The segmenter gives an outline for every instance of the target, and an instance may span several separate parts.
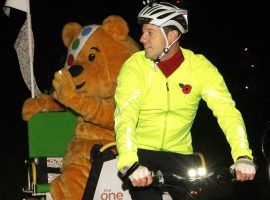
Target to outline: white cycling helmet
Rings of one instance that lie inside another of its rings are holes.
[[[188,32],[188,20],[187,15],[188,11],[184,9],[181,9],[169,3],[165,2],[161,2],[157,3],[153,3],[146,6],[142,9],[138,15],[138,22],[142,24],[147,23],[155,25],[160,27],[163,28],[167,26],[173,26],[177,27],[179,31],[183,34]]]

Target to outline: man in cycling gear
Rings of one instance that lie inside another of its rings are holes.
[[[115,118],[116,141],[118,154],[118,168],[123,175],[127,174],[135,187],[130,190],[132,199],[142,199],[161,200],[162,193],[151,187],[152,179],[151,171],[162,171],[182,173],[188,164],[189,157],[193,153],[191,133],[190,131],[201,99],[205,101],[212,111],[225,135],[232,150],[232,157],[235,163],[232,167],[237,171],[237,179],[242,181],[254,179],[256,172],[251,149],[249,147],[245,126],[240,112],[235,108],[235,104],[222,76],[214,65],[202,55],[195,54],[190,50],[181,48],[178,41],[181,35],[188,32],[188,24],[187,11],[165,2],[147,4],[138,15],[138,20],[142,27],[142,34],[140,41],[143,45],[144,51],[137,52],[128,59],[123,65],[119,75],[115,96],[116,105]],[[170,195],[174,200],[181,199],[179,195],[169,190]]]

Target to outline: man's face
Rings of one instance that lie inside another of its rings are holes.
[[[165,39],[162,33],[160,28],[157,26],[149,24],[144,24],[142,28],[142,35],[140,39],[140,41],[143,45],[144,46],[145,54],[146,58],[154,60],[161,54],[163,50],[166,45]]]

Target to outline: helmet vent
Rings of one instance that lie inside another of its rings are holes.
[[[170,12],[172,13],[166,13],[162,15],[156,17],[159,19],[163,19],[169,16],[175,12]]]
[[[156,10],[151,13],[153,15],[167,10],[163,9],[158,9],[160,10]]]

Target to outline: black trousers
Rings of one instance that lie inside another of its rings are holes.
[[[173,173],[178,174],[183,176],[186,175],[188,166],[191,166],[191,163],[194,163],[194,155],[186,155],[175,153],[169,152],[155,151],[140,149],[138,149],[138,153],[139,161],[140,165],[147,167],[151,171],[156,171],[160,170],[166,173]],[[132,200],[162,200],[162,196],[163,192],[160,188],[151,186],[146,187],[131,187],[129,191],[132,198]],[[167,193],[168,191],[173,200],[183,200],[185,197],[185,191],[176,191],[173,189],[168,188]]]

